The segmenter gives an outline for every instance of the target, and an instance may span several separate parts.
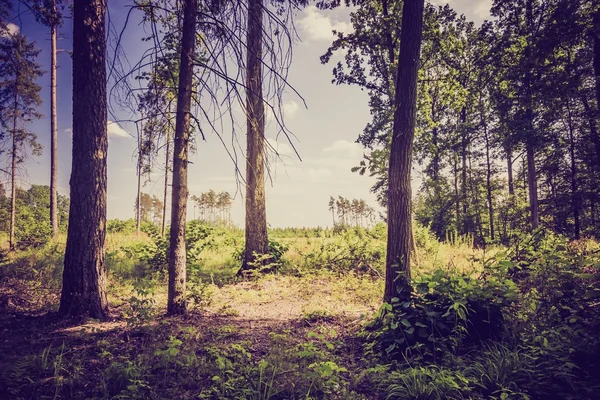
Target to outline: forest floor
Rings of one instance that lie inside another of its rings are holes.
[[[109,289],[110,318],[105,321],[87,321],[83,324],[58,318],[55,313],[59,300],[59,288],[42,284],[43,280],[5,278],[0,287],[0,345],[1,363],[0,398],[174,398],[379,398],[354,377],[364,376],[361,345],[356,336],[362,326],[378,307],[383,286],[381,278],[350,274],[343,278],[326,273],[301,277],[270,275],[256,280],[231,283],[220,287],[210,284],[192,290],[196,295],[189,314],[183,317],[167,317],[165,284],[139,290],[131,284],[110,280]],[[201,373],[191,370],[204,369]]]
[[[285,400],[334,399],[355,400],[400,399],[598,399],[600,395],[600,343],[597,338],[600,290],[600,243],[590,240],[571,243],[557,236],[520,242],[516,250],[495,246],[475,250],[468,238],[441,243],[422,228],[416,231],[417,256],[412,267],[413,303],[386,304],[388,312],[375,329],[370,325],[382,304],[385,230],[380,227],[335,232],[319,230],[280,231],[271,237],[279,254],[275,272],[244,279],[236,277],[244,235],[237,229],[195,223],[188,229],[188,315],[174,317],[166,316],[167,290],[165,267],[166,241],[158,236],[114,233],[107,236],[106,257],[110,316],[105,320],[68,321],[58,316],[64,248],[64,239],[14,253],[0,253],[0,399],[144,399]],[[410,339],[414,345],[401,345]]]

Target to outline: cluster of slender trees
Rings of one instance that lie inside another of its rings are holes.
[[[130,2],[130,13],[138,13],[151,34],[142,41],[152,46],[130,72],[122,70],[123,63],[115,60],[107,66],[107,4],[105,0],[83,0],[72,3],[73,42],[72,51],[73,83],[72,160],[68,233],[65,254],[60,313],[64,315],[101,318],[107,315],[105,256],[107,168],[106,159],[108,145],[107,128],[109,104],[135,108],[138,114],[138,177],[148,170],[152,156],[161,148],[165,148],[165,194],[170,177],[171,195],[168,312],[174,314],[186,313],[185,288],[186,251],[185,238],[188,193],[187,182],[188,153],[197,146],[192,134],[220,133],[215,124],[237,102],[244,111],[246,122],[246,250],[242,269],[251,268],[255,257],[268,251],[264,187],[265,155],[265,106],[274,110],[281,134],[289,133],[282,119],[282,92],[289,87],[286,78],[291,53],[283,50],[292,43],[291,21],[293,10],[304,2],[250,0],[245,2],[186,0],[181,1],[151,0]],[[16,56],[3,56],[2,76],[13,74],[14,86],[23,92],[16,95],[12,110],[6,106],[9,96],[2,96],[2,122],[22,118],[21,125],[31,120],[40,101],[34,79],[42,73],[33,61],[38,52],[17,41],[18,35],[6,36],[9,2],[2,2],[0,12],[3,44],[15,42]],[[23,1],[40,21],[51,28],[52,39],[52,169],[51,191],[55,190],[56,132],[55,105],[56,29],[62,20],[55,1]],[[138,189],[137,212],[139,221],[142,216],[142,192]],[[13,142],[21,136],[17,121],[10,132]],[[121,35],[114,39],[115,57],[119,56]],[[147,83],[144,88],[131,90],[130,81]],[[21,84],[28,69],[32,70],[27,87]],[[8,65],[29,57],[30,65]],[[210,107],[222,108],[218,113],[208,113]],[[19,97],[30,96],[30,103],[23,103]],[[109,78],[116,81],[109,91]],[[19,105],[28,108],[14,111]],[[220,99],[218,92],[227,94]],[[25,139],[21,143],[34,143]]]
[[[231,223],[231,210],[233,199],[230,193],[226,191],[223,191],[218,193],[211,189],[207,192],[203,193],[199,196],[192,195],[191,199],[195,202],[194,208],[198,208],[199,212],[198,219],[212,223],[222,222],[223,223]]]
[[[138,198],[136,198],[135,207],[136,212],[141,222],[150,222],[156,225],[160,224],[164,217],[164,204],[159,198],[154,195],[142,192]]]
[[[600,231],[598,208],[599,195],[600,113],[600,3],[596,0],[493,0],[491,13],[495,21],[476,25],[446,6],[426,5],[424,11],[424,30],[419,65],[415,151],[415,161],[421,165],[422,186],[415,205],[415,217],[443,239],[449,231],[474,237],[479,244],[497,241],[507,244],[522,230],[543,227],[577,238],[583,235],[597,235]],[[378,177],[374,190],[383,204],[387,203],[390,138],[394,121],[394,80],[397,73],[395,63],[401,43],[402,5],[410,1],[377,0],[360,3],[353,13],[353,32],[339,37],[321,60],[327,63],[335,52],[345,52],[348,69],[341,63],[333,70],[337,83],[358,85],[369,91],[373,118],[357,140],[372,150],[355,170]]]
[[[329,210],[332,214],[333,224],[350,226],[351,225],[363,227],[370,227],[374,225],[377,217],[376,210],[368,205],[363,199],[354,199],[350,200],[339,195],[337,199],[330,195],[329,206]]]

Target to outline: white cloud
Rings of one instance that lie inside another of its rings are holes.
[[[340,21],[334,22],[328,17],[321,12],[314,6],[310,6],[304,9],[304,16],[298,21],[298,25],[305,34],[307,39],[311,41],[331,41],[334,37],[332,32],[333,30],[346,33],[351,31],[352,27],[349,23]]]
[[[107,124],[107,128],[109,137],[113,136],[116,137],[125,137],[127,138],[132,137],[116,122],[114,122],[109,120]]]
[[[361,155],[363,151],[362,147],[357,143],[351,142],[344,140],[337,140],[331,145],[323,149],[323,152],[328,153],[333,153],[339,156],[355,157]]]
[[[19,32],[20,31],[20,27],[13,23],[8,23],[7,25],[8,31],[10,35],[13,35]]]
[[[288,101],[290,102],[284,102],[283,105],[283,114],[285,118],[293,118],[294,116],[300,108],[299,104],[297,102],[293,101]]]
[[[19,32],[20,30],[19,26],[13,23],[8,23],[7,26],[7,31],[6,31],[0,35],[6,37],[11,36]]]

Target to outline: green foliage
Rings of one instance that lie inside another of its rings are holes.
[[[268,254],[256,255],[254,261],[248,264],[254,268],[249,271],[252,275],[258,275],[263,272],[272,272],[278,270],[283,264],[283,255],[289,250],[289,246],[284,243],[270,237],[268,238]],[[242,261],[245,254],[245,247],[242,247],[235,250],[232,257],[237,260]]]
[[[126,234],[130,235],[136,233],[136,221],[133,219],[124,220],[115,219],[111,220],[108,220],[106,227],[107,233],[112,234],[119,233]]]
[[[17,187],[16,208],[16,215],[15,236],[18,249],[24,249],[32,247],[40,247],[46,244],[51,238],[50,213],[50,191],[49,186],[41,185],[32,185],[29,189],[25,190]],[[10,198],[0,193],[0,230],[8,232],[9,228],[10,214]],[[58,207],[57,211],[60,231],[65,232],[67,228],[69,203],[68,198],[58,195]]]
[[[329,240],[323,240],[316,243],[316,247],[310,249],[306,252],[298,251],[302,259],[302,263],[297,267],[297,272],[301,274],[313,271],[324,270],[329,270],[334,272],[345,273],[352,271],[357,271],[369,273],[379,274],[383,268],[383,264],[385,257],[385,243],[379,239],[380,232],[376,231],[372,231],[361,228],[353,228],[344,231],[336,235]]]
[[[436,360],[446,354],[456,352],[460,346],[500,337],[504,324],[504,311],[517,299],[517,288],[512,281],[505,279],[494,279],[478,280],[465,276],[455,276],[439,270],[432,275],[420,277],[412,286],[404,286],[390,304],[384,303],[370,327],[367,338],[371,341],[367,347],[391,360],[402,360],[406,357],[421,357],[427,360]]]
[[[388,379],[391,382],[386,390],[387,394],[387,399],[409,399],[422,400],[463,399],[468,380],[463,376],[455,371],[440,368],[435,366],[429,367],[419,367],[413,368],[403,371],[394,371]]]

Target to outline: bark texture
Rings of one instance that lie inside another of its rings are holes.
[[[416,114],[417,80],[423,23],[424,0],[405,1],[403,7],[401,40],[396,85],[395,108],[389,167],[388,234],[386,265],[386,277],[384,301],[389,302],[392,298],[397,296],[404,285],[410,278],[410,263],[412,230],[411,223],[412,206],[411,193],[411,178],[412,152]]]
[[[106,15],[106,0],[101,0],[74,1],[73,22],[73,121],[72,169],[70,181],[70,207],[67,243],[66,247],[60,310],[60,314],[79,317],[105,318],[108,310],[106,291],[105,257],[104,248],[106,228],[107,152],[108,143],[107,128],[106,51],[105,19]]]
[[[58,234],[58,197],[57,193],[58,181],[58,134],[56,122],[56,24],[50,25],[50,115],[50,130],[51,134],[50,157],[50,224],[52,228],[52,234],[55,238]],[[52,2],[53,13],[56,13],[56,1]]]
[[[16,213],[16,183],[17,161],[17,153],[18,149],[17,142],[17,134],[18,98],[18,92],[15,90],[15,98],[13,122],[12,140],[11,163],[11,196],[10,219],[9,242],[10,251],[15,249],[15,235]]]
[[[254,254],[268,254],[268,245],[265,192],[265,163],[264,159],[265,143],[265,121],[262,86],[263,80],[262,67],[263,11],[263,0],[250,0],[248,7],[247,52],[247,61],[246,82],[247,86],[246,97],[247,119],[246,205],[245,226],[245,254],[241,272],[255,268],[251,265],[255,260]]]
[[[189,138],[190,128],[190,113],[192,92],[193,64],[196,42],[195,37],[197,0],[184,0],[182,12],[184,16],[182,38],[182,44],[177,99],[176,126],[174,140],[172,196],[170,236],[169,267],[168,298],[167,313],[172,315],[187,313],[186,300],[186,244],[185,240],[188,190],[187,185]]]
[[[57,32],[56,19],[53,18],[50,28],[51,30],[51,64],[50,68],[51,80],[51,162],[50,185],[50,217],[52,234],[55,238],[59,234],[58,222],[57,199],[58,165],[58,146],[57,123],[56,93],[57,83],[56,75],[57,63]],[[56,0],[52,1],[52,10],[53,16],[56,16]]]
[[[166,139],[165,162],[165,178],[164,182],[163,203],[162,217],[161,226],[161,236],[164,237],[166,228],[166,216],[167,210],[168,190],[169,174],[170,170],[169,166],[170,164],[169,159],[170,161],[170,125],[167,126]]]

